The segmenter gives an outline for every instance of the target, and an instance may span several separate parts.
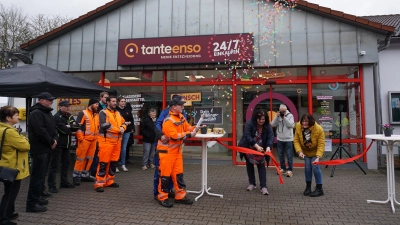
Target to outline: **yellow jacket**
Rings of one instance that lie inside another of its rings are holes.
[[[5,123],[0,122],[0,138],[1,140],[4,130],[7,128],[5,137],[4,144],[2,148],[2,156],[0,162],[0,166],[5,167],[12,168],[16,168],[17,162],[17,153],[18,155],[18,168],[19,172],[16,178],[18,181],[29,176],[29,171],[28,152],[30,149],[30,145],[27,139],[23,136],[19,134],[17,130],[10,125]]]
[[[318,156],[320,159],[323,156],[325,148],[325,134],[322,127],[316,123],[315,122],[314,126],[310,127],[311,133],[311,141],[312,143],[310,148],[306,147],[304,144],[303,135],[302,133],[303,129],[300,122],[298,122],[295,127],[296,129],[294,138],[293,142],[294,142],[295,151],[298,153],[302,151],[305,156],[310,157]]]
[[[179,153],[183,144],[183,140],[187,138],[192,130],[193,131],[194,127],[190,126],[190,125],[182,114],[175,114],[170,111],[168,116],[164,120],[162,127],[162,131],[165,136],[169,138],[169,143],[165,144],[159,139],[157,146],[157,150],[168,150],[169,153]]]

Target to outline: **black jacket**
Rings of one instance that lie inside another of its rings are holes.
[[[150,116],[146,116],[142,122],[141,123],[141,133],[143,136],[143,142],[149,143],[153,143],[157,141],[159,139],[158,135],[159,136],[161,135],[157,134],[158,129],[156,128],[155,121],[154,123]],[[159,133],[161,133],[160,131]]]
[[[54,139],[58,141],[58,134],[56,129],[55,122],[53,115],[51,114],[52,108],[47,108],[43,106],[39,103],[36,103],[30,110],[30,114],[28,126],[28,134],[30,146],[30,153],[31,155],[44,153],[48,153],[54,143]]]
[[[134,121],[132,113],[130,108],[126,107],[122,109],[121,108],[117,106],[116,109],[124,119],[126,123],[127,122],[131,122],[131,124],[127,126],[127,128],[124,133],[128,133],[133,132],[134,134],[135,130]]]
[[[58,130],[58,134],[59,138],[57,144],[57,148],[69,148],[71,143],[71,133],[77,131],[79,127],[74,118],[70,113],[64,114],[60,111],[58,111],[54,116],[55,121],[57,130]],[[71,127],[67,127],[68,124]]]

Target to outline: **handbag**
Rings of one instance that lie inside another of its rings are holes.
[[[18,167],[18,151],[17,153],[16,168],[2,167],[0,165],[0,181],[4,182],[8,182],[10,183],[14,182],[19,172]],[[5,138],[6,130],[9,128],[6,128],[3,133],[1,142],[0,147],[0,156],[2,156],[2,150]]]

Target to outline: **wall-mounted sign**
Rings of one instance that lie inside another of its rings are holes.
[[[212,35],[192,36],[153,38],[129,39],[123,39],[119,40],[118,53],[118,66],[141,65],[164,64],[177,64],[200,63],[212,63],[238,61],[254,62],[253,37],[251,34],[223,34],[221,35]]]
[[[202,124],[223,124],[223,112],[222,107],[216,107],[211,106],[207,107],[194,107],[194,112],[196,112],[194,119],[194,122],[196,125],[202,115],[204,114],[204,118]]]
[[[192,103],[193,101],[198,102],[202,101],[201,92],[197,92],[199,93],[181,93],[177,94],[183,97],[185,102],[187,102],[183,105],[185,106],[192,106]],[[172,100],[172,96],[176,94],[171,94],[171,98]]]
[[[70,112],[73,116],[77,116],[79,112],[80,112],[88,107],[88,105],[89,99],[70,98],[69,98],[59,98],[61,99],[57,99],[57,108],[59,102],[64,100],[68,100],[70,104]],[[58,108],[57,109],[58,111]]]

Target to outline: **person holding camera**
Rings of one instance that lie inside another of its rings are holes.
[[[292,168],[293,170],[293,129],[295,124],[293,115],[289,111],[286,105],[280,104],[279,110],[274,118],[271,123],[272,126],[276,127],[277,141],[277,145],[279,156],[281,169],[280,170],[280,174],[286,174],[287,177],[292,177],[293,175]],[[288,167],[286,167],[285,158],[285,150],[286,154],[288,163]]]

